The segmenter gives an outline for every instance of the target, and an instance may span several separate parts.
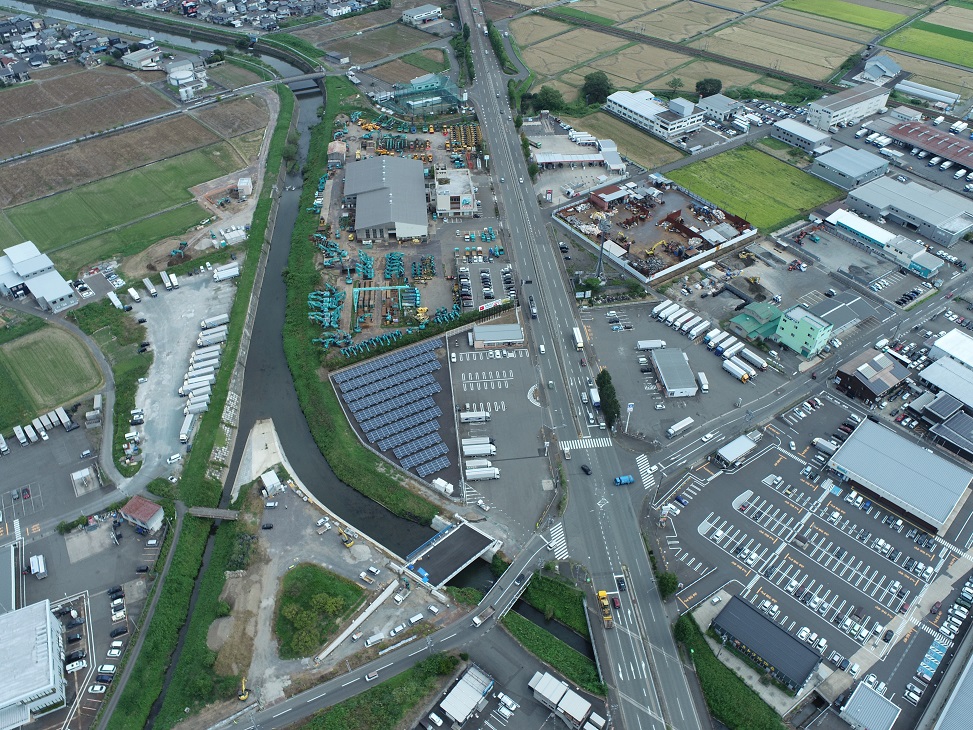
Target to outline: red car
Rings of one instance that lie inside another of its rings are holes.
[[[739,508],[740,512],[744,512],[750,507],[749,503],[743,503]]]
[[[929,612],[933,615],[938,615],[941,609],[941,601],[937,601],[932,607]]]

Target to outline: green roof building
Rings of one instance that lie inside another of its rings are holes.
[[[745,306],[741,313],[730,320],[728,329],[732,334],[753,341],[759,341],[772,338],[775,334],[783,312],[772,304],[760,302],[754,302]]]
[[[776,333],[776,340],[793,351],[805,358],[813,358],[827,343],[833,330],[832,325],[809,311],[802,305],[796,305],[785,312],[779,321]]]

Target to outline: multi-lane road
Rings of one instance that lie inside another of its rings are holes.
[[[682,662],[679,658],[663,604],[656,586],[638,524],[638,509],[644,496],[609,487],[615,475],[632,472],[632,458],[611,448],[585,449],[572,463],[587,462],[592,468],[592,476],[582,475],[580,468],[572,469],[569,507],[565,517],[565,531],[571,557],[587,566],[595,588],[617,593],[621,604],[613,630],[605,631],[605,655],[599,658],[611,691],[610,710],[617,724],[627,728],[674,728],[688,730],[702,727]],[[482,31],[471,33],[477,75],[471,93],[491,156],[491,169],[512,258],[523,279],[531,279],[522,295],[533,294],[539,305],[539,318],[532,322],[533,336],[553,343],[550,357],[540,359],[540,383],[554,381],[554,389],[546,389],[548,425],[561,441],[589,435],[586,417],[563,384],[594,375],[582,362],[572,340],[572,329],[578,325],[576,304],[567,284],[561,258],[542,219],[507,100],[506,80]],[[468,3],[459,3],[461,19],[475,29],[485,21]],[[628,590],[620,591],[616,579],[624,576]]]

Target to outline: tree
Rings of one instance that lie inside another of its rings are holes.
[[[468,41],[471,34],[471,30],[469,25],[464,23],[463,30],[463,36],[464,40]]]
[[[664,572],[658,576],[657,581],[660,594],[663,600],[674,594],[678,587],[678,578],[673,572]]]
[[[523,123],[523,119],[522,114],[518,113],[514,120],[515,128],[519,130],[522,127]]]
[[[603,284],[601,280],[596,277],[588,277],[582,282],[585,289],[591,290],[593,294],[599,294],[603,287]]]
[[[695,86],[695,90],[700,97],[708,97],[719,93],[722,89],[722,82],[720,79],[712,78],[705,78],[698,81]]]
[[[562,93],[558,90],[552,87],[546,85],[541,87],[533,102],[533,107],[538,110],[548,110],[552,112],[559,112],[564,106],[564,101]]]
[[[602,71],[596,71],[585,76],[581,90],[581,94],[587,104],[604,103],[610,94],[614,92],[614,87],[606,73]]]
[[[530,162],[528,166],[528,172],[531,179],[535,180],[540,170],[539,165],[535,162]]]
[[[682,643],[687,644],[695,638],[696,634],[690,616],[685,614],[676,621],[674,634],[676,639]]]
[[[683,87],[684,83],[680,77],[674,77],[665,83],[665,84],[674,92]]]

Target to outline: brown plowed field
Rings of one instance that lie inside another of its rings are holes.
[[[356,32],[385,25],[398,23],[404,11],[425,4],[420,0],[408,0],[404,2],[396,2],[394,8],[370,12],[340,21],[315,26],[294,31],[293,35],[303,38],[319,47],[324,48],[324,44],[348,36],[352,36]],[[430,35],[428,40],[433,40],[435,36]],[[406,29],[406,26],[399,24],[400,28]]]
[[[197,115],[200,121],[224,137],[233,137],[266,127],[269,121],[269,117],[266,105],[262,100],[256,97],[251,97],[205,107]]]
[[[27,85],[14,87],[3,92],[3,102],[0,106],[0,122],[7,122],[26,116],[89,100],[101,98],[139,87],[140,81],[127,73],[112,72],[106,73],[99,69],[85,71],[79,67],[79,72],[39,81]]]
[[[126,132],[73,145],[63,150],[13,163],[0,167],[0,207],[7,208],[64,190],[69,189],[216,142],[219,138],[196,121],[184,115],[162,121]]]
[[[390,84],[404,83],[408,82],[412,79],[425,74],[423,70],[405,62],[400,59],[396,59],[388,63],[369,69],[370,74],[383,81]]]
[[[96,132],[102,132],[118,125],[148,117],[172,109],[173,104],[147,86],[130,90],[33,115],[29,120],[10,121],[0,126],[0,149],[7,155],[22,153]]]

